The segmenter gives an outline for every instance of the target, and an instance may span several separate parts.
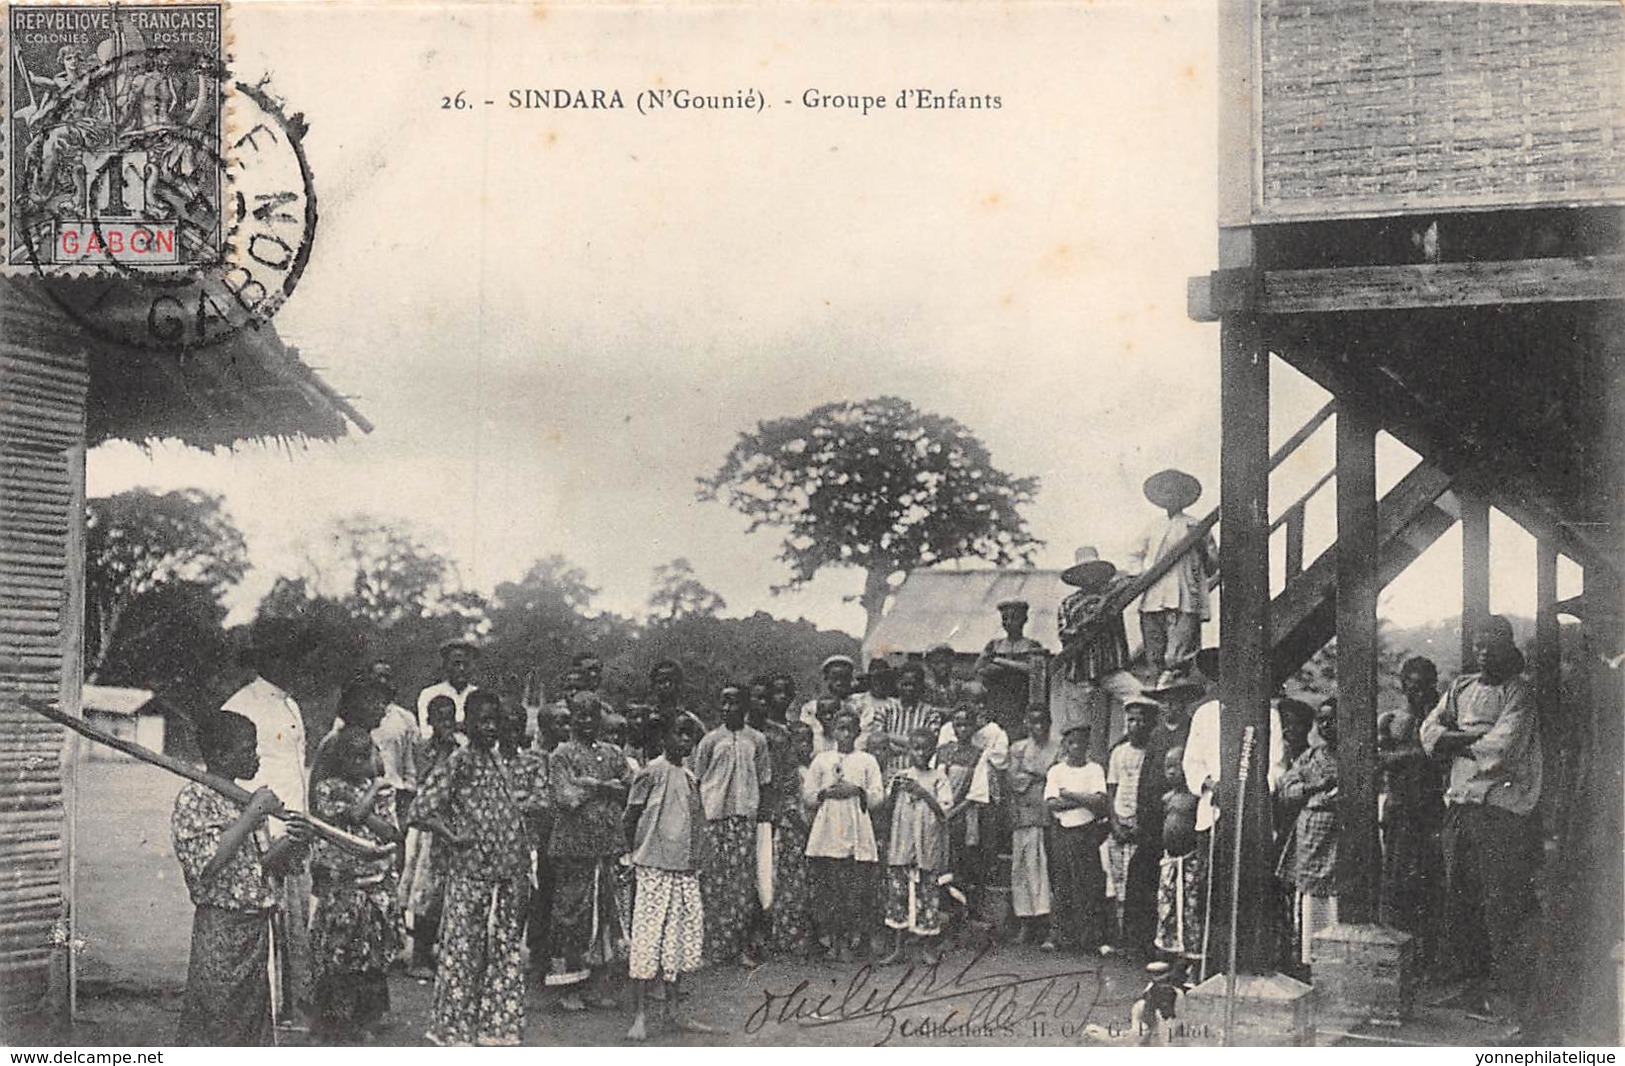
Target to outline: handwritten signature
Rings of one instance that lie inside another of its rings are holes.
[[[885,1046],[899,1039],[954,1037],[1010,1040],[1027,1036],[1082,1035],[1097,1009],[1104,1006],[1105,977],[1098,969],[1085,967],[1027,977],[1008,972],[993,972],[985,965],[994,948],[987,944],[961,966],[941,957],[933,963],[907,966],[894,979],[865,964],[845,980],[830,978],[827,991],[816,990],[814,980],[804,979],[786,991],[763,990],[762,999],[746,1020],[744,1032],[752,1035],[770,1024],[796,1024],[808,1028],[872,1021],[879,1033],[874,1046]],[[1057,1032],[1050,1032],[1049,1022],[1057,1022]]]

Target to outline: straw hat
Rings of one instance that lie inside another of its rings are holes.
[[[1063,570],[1060,576],[1064,583],[1089,592],[1095,592],[1102,588],[1116,576],[1117,571],[1114,564],[1099,559],[1098,550],[1091,546],[1076,549],[1074,565]]]
[[[1195,503],[1201,497],[1202,489],[1200,481],[1192,475],[1179,470],[1170,468],[1157,472],[1145,480],[1143,488],[1146,498],[1158,507],[1168,510],[1181,510]]]

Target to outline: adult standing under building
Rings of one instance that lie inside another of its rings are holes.
[[[1529,926],[1537,911],[1534,889],[1537,857],[1530,840],[1539,830],[1534,814],[1542,786],[1542,756],[1532,687],[1521,675],[1525,661],[1515,645],[1511,625],[1503,616],[1491,615],[1476,629],[1473,645],[1478,672],[1459,676],[1421,726],[1421,744],[1429,756],[1449,763],[1442,838],[1445,865],[1447,930],[1451,950],[1492,1016],[1521,1023],[1526,1017]]]
[[[255,724],[260,772],[245,785],[250,791],[266,786],[278,795],[284,809],[303,812],[308,809],[308,775],[305,724],[300,706],[274,679],[284,681],[292,647],[267,625],[254,626],[247,644],[238,652],[238,687],[220,709],[237,714]],[[292,1017],[292,1011],[308,1012],[311,999],[311,962],[308,924],[311,912],[311,876],[307,864],[300,862],[285,867],[280,888],[274,934],[281,960],[283,1017]],[[274,845],[287,832],[286,823],[273,819],[266,822]]]
[[[988,642],[977,661],[975,673],[986,689],[989,712],[1010,737],[1025,736],[1024,720],[1030,699],[1032,671],[1044,668],[1042,644],[1024,634],[1031,608],[1026,600],[1007,600],[997,604],[1005,635]]]
[[[479,656],[479,649],[473,641],[466,639],[452,639],[443,643],[439,648],[442,670],[442,680],[424,688],[418,693],[416,709],[420,732],[426,737],[429,733],[427,712],[429,703],[436,696],[445,695],[452,699],[456,709],[456,724],[461,727],[464,720],[464,708],[468,695],[478,689],[472,682],[473,667]]]
[[[852,693],[857,663],[850,657],[843,654],[829,655],[821,664],[820,673],[825,692],[821,695],[841,701],[844,708]],[[817,716],[818,696],[803,703],[799,718],[813,729],[815,738],[827,739],[823,725]],[[865,750],[864,745],[873,721],[864,722],[860,716],[860,735],[857,745],[857,750]]]
[[[1201,630],[1210,613],[1208,583],[1215,570],[1217,549],[1210,534],[1204,536],[1143,594],[1139,609],[1144,650],[1149,670],[1155,675],[1166,669],[1185,669],[1191,664],[1201,646]],[[1147,499],[1166,512],[1166,520],[1142,538],[1133,555],[1140,560],[1142,573],[1168,558],[1199,524],[1184,511],[1199,499],[1203,488],[1196,477],[1172,468],[1153,474],[1142,486]]]

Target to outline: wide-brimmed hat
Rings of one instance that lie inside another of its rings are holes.
[[[1169,510],[1181,510],[1195,503],[1202,495],[1202,485],[1196,477],[1180,470],[1171,468],[1157,472],[1145,480],[1143,488],[1146,498],[1156,506]]]
[[[1173,670],[1164,670],[1158,677],[1155,683],[1143,690],[1142,694],[1156,698],[1183,692],[1200,692],[1206,688],[1203,684],[1186,673]]]
[[[1117,570],[1113,563],[1099,559],[1098,551],[1093,547],[1086,546],[1076,550],[1074,565],[1063,570],[1060,576],[1063,583],[1091,592],[1101,589],[1116,576]]]

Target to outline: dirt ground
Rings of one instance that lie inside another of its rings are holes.
[[[683,1046],[977,1046],[1131,1045],[1129,1008],[1146,981],[1140,967],[1125,958],[1054,954],[980,939],[953,944],[937,966],[889,967],[778,959],[752,971],[730,965],[706,969],[686,981],[684,1002],[693,1016],[727,1030],[709,1037],[658,1032],[655,1042]],[[11,1026],[6,1043],[147,1046],[171,1043],[185,983],[192,910],[168,841],[168,819],[177,784],[172,777],[139,763],[85,763],[80,772],[79,865],[79,1012],[70,1032],[39,1021]],[[579,1046],[621,1044],[631,1020],[631,994],[622,987],[619,1008],[571,1015],[558,1010],[556,991],[532,987],[527,996],[526,1044]],[[1424,1008],[1404,1029],[1321,1034],[1321,1042],[1392,1044],[1483,1044],[1491,1036],[1450,1012]],[[422,1045],[433,988],[399,973],[390,978],[394,1022],[383,1043]],[[309,1037],[292,1032],[286,1042],[304,1044]]]

